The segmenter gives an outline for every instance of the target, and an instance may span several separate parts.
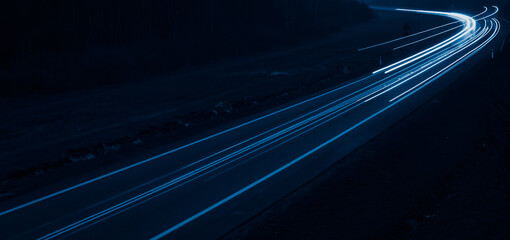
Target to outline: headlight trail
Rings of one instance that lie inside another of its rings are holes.
[[[495,29],[490,37],[481,44],[446,67],[435,73],[426,80],[406,91],[402,94],[390,100],[391,104],[350,128],[340,134],[318,146],[305,154],[252,183],[229,196],[221,200],[166,230],[155,236],[154,240],[162,238],[210,211],[218,207],[245,192],[305,158],[319,149],[329,144],[352,130],[358,126],[371,119],[388,109],[428,84],[453,66],[463,61],[471,55],[475,53],[488,44],[499,33],[499,22],[495,19],[491,19],[491,27],[487,28],[486,26],[481,30],[475,32],[470,38],[466,38],[461,42],[449,47],[453,48],[443,54],[443,58],[438,62],[434,62],[424,70],[416,74],[414,74],[409,78],[413,78],[421,74],[465,49],[475,44],[493,30],[493,25],[495,25]],[[465,21],[465,27],[462,32],[444,43],[452,44],[452,39],[458,40],[475,31],[476,23],[473,18],[458,14],[444,14],[457,18],[462,21]],[[445,45],[432,52],[428,52],[425,56],[421,56],[421,58],[440,50],[447,47]],[[413,63],[409,62],[406,65]]]
[[[441,35],[452,31],[461,27],[462,26],[457,26],[443,31],[432,35],[415,41],[409,43],[393,48],[393,50],[397,50],[402,48],[416,44]]]
[[[461,39],[474,31],[476,27],[476,22],[473,18],[466,15],[461,14],[457,13],[448,13],[433,11],[414,10],[404,9],[396,9],[399,11],[413,12],[427,14],[439,15],[448,17],[453,18],[458,20],[464,24],[464,28],[460,32],[440,43],[434,46],[416,54],[407,58],[390,65],[382,68],[373,72],[375,74],[382,72],[389,73],[395,70],[403,67],[411,63],[419,60],[426,56],[438,51],[455,42],[461,40]]]
[[[500,30],[500,24],[498,20],[494,18],[491,22],[491,30],[493,21],[496,29],[491,36],[480,45],[466,54],[459,58],[449,65],[425,80],[414,86],[408,90],[391,99],[390,102],[392,102],[407,94],[412,94],[412,91],[419,87],[426,85],[432,81],[439,76],[445,73],[451,69],[454,66],[464,61],[471,55],[475,53],[485,46],[496,37]]]
[[[443,28],[447,26],[456,25],[454,24],[459,24],[458,20],[453,22],[447,23],[442,25],[427,29],[407,36],[401,37],[388,41],[366,47],[359,49],[358,50],[358,51],[362,51],[382,46],[392,43],[407,39],[408,38],[414,37],[423,34],[428,33],[428,32]],[[472,18],[476,18],[484,14],[488,11],[488,8],[484,6],[484,10],[476,15],[472,16]],[[454,28],[449,28],[451,29],[455,29],[462,26],[458,26]],[[395,9],[390,9],[393,10]]]
[[[264,170],[234,186],[214,199],[208,195],[204,202],[187,210],[184,214],[172,219],[172,224],[165,225],[153,239],[159,239],[179,229],[287,169],[334,142],[343,144],[344,136],[397,104],[431,83],[485,47],[497,36],[500,30],[500,22],[493,17],[499,9],[488,15],[486,8],[483,12],[472,17],[462,14],[431,11],[400,9],[398,11],[437,15],[455,19],[461,25],[442,32],[460,29],[456,34],[423,51],[383,68],[373,74],[297,103],[203,138],[156,156],[37,199],[1,212],[0,216],[5,218],[16,215],[17,211],[25,213],[44,205],[40,203],[60,198],[92,189],[91,185],[101,185],[113,179],[119,181],[121,172],[134,171],[135,167],[165,157],[166,161],[181,158],[187,160],[170,171],[164,170],[158,175],[143,178],[117,192],[111,194],[107,200],[101,199],[101,204],[95,204],[93,210],[76,213],[71,220],[51,226],[41,234],[37,234],[37,239],[52,239],[67,236],[99,224],[107,219],[119,219],[114,217],[129,210],[138,208],[149,201],[164,195],[173,198],[181,191],[203,189],[199,187],[217,187],[213,185],[201,185],[192,189],[195,184],[205,184],[217,177],[243,164],[264,163],[264,158],[281,148],[290,147],[297,152],[280,162],[273,155],[271,160],[275,165],[264,165]],[[196,155],[175,156],[175,152],[188,148],[194,151],[202,148],[194,147],[221,135],[226,135],[227,143],[215,145],[212,140],[207,146],[213,146],[212,150]],[[230,133],[249,125],[265,120],[275,120],[277,115],[283,119],[253,131],[250,129],[241,136]],[[312,132],[319,140],[312,141],[302,149],[297,149],[292,145],[296,139],[306,139]],[[284,115],[285,111],[290,111],[296,108],[298,114]],[[318,101],[308,108],[301,106],[314,101]],[[431,39],[433,36],[424,36],[422,41]],[[487,15],[479,19],[474,18],[483,15]]]
[[[414,44],[424,41],[437,36],[444,34],[459,28],[463,26],[462,25],[460,26],[453,27],[443,31],[415,41],[393,48],[393,50],[397,50]],[[479,19],[475,19],[476,22],[484,20],[491,16],[487,16]],[[476,18],[476,16],[473,16],[473,18]],[[485,8],[487,9],[486,6]],[[485,10],[484,12],[486,12]],[[492,13],[491,15],[493,15]],[[477,16],[479,16],[478,14]]]
[[[413,79],[426,72],[430,69],[442,63],[448,59],[453,55],[461,51],[470,46],[472,42],[479,40],[479,37],[483,35],[489,31],[484,28],[482,31],[478,31],[472,39],[468,42],[463,43],[460,47],[455,47],[447,52],[441,53],[432,61],[425,65],[421,66],[418,73],[413,72],[412,75],[407,78],[403,78],[403,80],[396,81],[389,85],[385,86],[385,90],[364,101],[367,102],[380,96],[407,82]]]

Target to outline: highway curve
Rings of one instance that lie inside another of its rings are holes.
[[[453,19],[452,23],[406,37],[370,46],[359,51],[365,51],[382,46],[389,45],[397,49],[419,42],[435,40],[433,46],[371,73],[310,97],[299,100],[192,139],[187,144],[114,171],[54,187],[11,199],[0,205],[0,236],[4,239],[53,239],[58,238],[91,239],[97,238],[136,239],[145,238],[193,239],[216,238],[252,216],[333,164],[342,157],[415,109],[448,85],[482,59],[489,56],[494,49],[499,49],[507,29],[496,19],[497,7],[491,7],[473,16],[458,13],[401,9],[390,10],[442,16]],[[439,40],[434,37],[454,33]]]

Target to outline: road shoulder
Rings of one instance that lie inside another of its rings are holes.
[[[224,239],[425,239],[483,239],[489,236],[499,239],[506,239],[510,237],[510,138],[510,97],[507,93],[510,88],[509,76],[504,65],[510,58],[508,47],[504,52],[496,57],[496,61],[483,61],[455,83],[408,116],[340,161],[321,175],[303,186],[246,223],[224,236]]]

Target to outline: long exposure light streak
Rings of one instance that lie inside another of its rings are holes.
[[[436,15],[455,19],[458,26],[407,44],[428,40],[445,32],[460,29],[456,34],[418,53],[376,71],[371,75],[341,86],[334,89],[230,128],[192,142],[164,153],[45,196],[0,212],[0,217],[53,198],[128,170],[206,141],[282,113],[290,109],[295,108],[341,90],[347,90],[341,97],[331,96],[335,98],[293,117],[255,133],[222,147],[215,147],[213,153],[208,153],[190,160],[177,169],[153,178],[148,182],[137,183],[140,190],[129,194],[122,192],[109,198],[118,200],[109,202],[102,207],[78,217],[74,220],[45,232],[39,239],[51,239],[77,232],[149,201],[164,194],[177,191],[200,178],[212,179],[217,174],[226,172],[237,165],[251,161],[264,154],[322,127],[345,120],[347,116],[357,111],[360,117],[342,127],[340,131],[335,131],[293,156],[280,165],[276,165],[239,187],[234,188],[217,200],[209,202],[198,210],[186,215],[153,238],[158,239],[167,235],[242,194],[306,158],[334,142],[340,142],[340,138],[384,112],[436,80],[443,75],[481,50],[497,36],[501,27],[499,21],[493,17],[499,10],[496,6],[494,12],[486,15],[487,7],[483,12],[472,17],[463,14],[432,11],[401,9],[397,11]],[[485,16],[475,20],[475,16]],[[372,106],[369,111],[365,106]]]
[[[384,42],[376,44],[366,47],[358,49],[358,51],[362,51],[382,46],[392,43],[404,40],[410,38],[433,31],[438,29],[445,28],[443,27],[459,24],[458,20],[453,22],[451,22],[438,26],[434,27],[415,33]],[[484,10],[476,15],[472,16],[472,18],[476,18],[484,14],[488,11],[488,8],[484,6]],[[449,29],[458,29],[456,28],[463,26],[461,25]],[[393,9],[384,9],[387,10],[395,10]],[[482,19],[478,19],[476,20],[480,20]]]
[[[382,68],[373,72],[374,75],[381,72],[388,73],[405,66],[411,63],[419,60],[426,56],[438,51],[446,47],[450,44],[455,43],[474,31],[476,27],[476,22],[473,18],[463,14],[455,13],[448,13],[433,11],[414,10],[404,9],[396,9],[399,11],[413,12],[427,14],[440,15],[450,17],[456,19],[464,24],[464,28],[459,32],[453,36],[436,45],[414,55]]]
[[[493,21],[496,26],[494,31],[490,37],[477,47],[434,74],[426,80],[407,91],[403,95],[399,95],[399,99],[395,98],[391,100],[391,104],[336,136],[325,142],[301,156],[261,178],[247,186],[234,193],[199,212],[155,236],[153,239],[159,239],[165,236],[212,210],[236,197],[268,179],[305,158],[325,146],[336,140],[357,127],[388,109],[425,86],[423,83],[432,79],[437,79],[437,77],[444,73],[445,69],[449,69],[456,64],[463,61],[472,54],[480,50],[498,34],[499,30],[499,23],[496,19],[492,19],[490,28],[484,27],[482,31],[475,31],[476,27],[476,23],[474,19],[465,15],[453,13],[440,13],[434,12],[438,14],[450,16],[464,22],[465,26],[463,30],[458,34],[444,42],[434,48],[424,51],[423,55],[418,55],[416,60],[407,59],[404,65],[388,71],[390,72],[409,64],[435,52],[461,39],[471,33],[475,32],[475,36],[471,38],[467,38],[460,42],[461,47],[456,48],[454,55],[474,44],[487,35],[492,30]],[[449,56],[436,63],[411,77],[413,78],[425,72],[434,66],[444,61],[452,56],[450,51],[442,55]],[[423,11],[411,10],[409,11],[424,12],[435,14],[429,11]]]

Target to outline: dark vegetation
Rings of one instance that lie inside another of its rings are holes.
[[[29,94],[46,94],[93,87],[111,83],[137,79],[141,76],[166,73],[173,70],[226,58],[233,58],[315,37],[339,30],[343,27],[368,19],[372,14],[366,5],[353,0],[153,0],[146,1],[137,0],[21,0],[2,2],[0,9],[0,26],[3,36],[0,41],[0,95],[5,96],[21,96]]]

